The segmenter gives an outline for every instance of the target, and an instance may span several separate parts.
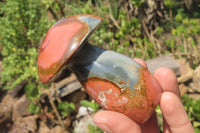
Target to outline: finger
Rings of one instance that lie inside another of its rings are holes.
[[[179,133],[194,133],[194,130],[192,126],[185,110],[178,96],[173,93],[169,92],[164,92],[161,97],[160,106],[161,110],[163,114],[163,116],[167,124],[167,126],[165,126],[163,130],[164,132]]]
[[[177,81],[176,76],[172,70],[167,68],[161,67],[163,68],[158,68],[154,73],[154,77],[156,78],[160,85],[163,90],[163,92],[171,92],[175,94],[180,97],[179,91],[178,89],[178,85]],[[165,118],[163,118],[163,128],[165,129],[169,129],[168,126],[167,121],[166,123]]]
[[[168,91],[173,93],[180,97],[178,86],[177,79],[175,74],[172,70],[168,68],[162,67],[163,68],[158,68],[154,73],[154,77],[156,78],[164,92]]]
[[[120,113],[111,111],[100,111],[96,113],[94,117],[94,122],[96,125],[97,126],[103,130],[107,133],[133,133],[131,132],[141,133],[141,131],[140,126],[133,121],[131,119],[124,115]]]
[[[135,61],[140,64],[144,67],[147,68],[147,65],[144,60],[143,60],[139,58],[134,58]]]

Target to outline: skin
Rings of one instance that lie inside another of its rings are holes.
[[[172,70],[163,67],[158,69],[154,72],[154,76],[158,81],[163,91],[160,101],[159,105],[163,115],[163,133],[194,133],[194,130],[189,119],[181,101],[176,76]],[[156,114],[154,113],[148,121],[141,125],[139,125],[126,116],[120,113],[111,111],[98,111],[94,117],[94,121],[96,125],[97,126],[107,133],[157,133],[159,132]],[[146,64],[143,60],[139,59],[133,59],[142,65],[147,68]]]

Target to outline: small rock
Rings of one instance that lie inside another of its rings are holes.
[[[48,127],[45,123],[41,121],[40,124],[38,132],[41,133],[49,133],[50,131],[50,129]]]
[[[39,131],[37,132],[42,133],[71,133],[67,131],[62,127],[60,126],[57,126],[51,129],[47,127],[47,126],[44,122],[40,122],[40,124]]]
[[[27,111],[28,104],[30,103],[30,100],[27,99],[25,95],[24,95],[18,99],[13,106],[13,110],[12,119],[14,121],[19,117],[26,116],[24,115],[29,115],[29,113]]]
[[[194,71],[193,77],[193,81],[190,85],[191,88],[196,91],[200,92],[200,66],[198,66]]]
[[[90,115],[87,115],[82,118],[79,120],[75,121],[75,125],[74,129],[76,133],[89,133],[88,125],[94,125],[95,126],[94,122],[93,121],[94,114]]]
[[[179,85],[179,88],[181,96],[184,94],[186,94],[190,88],[185,85],[183,83]]]
[[[16,125],[16,126],[21,128],[21,130],[22,128],[24,132],[35,132],[37,128],[37,125],[36,120],[38,116],[34,115],[30,116],[24,117],[19,117],[15,120],[17,121],[14,121],[14,125]]]
[[[14,124],[11,128],[11,130],[7,133],[27,133],[29,132],[24,132],[24,130],[22,128],[15,125]]]
[[[25,125],[27,130],[33,132],[35,132],[37,128],[37,123],[36,122],[37,116],[29,116],[24,118],[23,119],[24,125]]]
[[[67,131],[63,128],[61,126],[57,126],[52,129],[51,130],[49,133],[69,133],[69,131]]]
[[[91,108],[89,106],[88,108],[84,106],[80,106],[78,111],[78,115],[79,117],[83,116],[88,115],[93,112],[95,111]]]
[[[170,55],[166,55],[158,57],[157,57],[146,61],[148,68],[148,69],[152,74],[157,68],[162,67],[166,67],[172,69],[177,76],[180,75],[180,69],[179,71],[180,66],[179,65],[174,58]]]
[[[180,65],[181,66],[180,69],[181,76],[179,78],[178,76],[178,81],[179,83],[183,83],[192,79],[193,77],[194,72],[192,68],[190,66],[188,62],[186,62],[186,60],[182,58],[178,59],[177,61]]]
[[[0,104],[0,115],[6,117],[11,118],[11,113],[12,115],[11,111],[12,113],[12,108],[16,101],[15,99],[12,98],[14,97],[10,96],[12,95],[6,94],[3,98]]]

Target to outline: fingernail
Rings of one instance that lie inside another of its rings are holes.
[[[98,127],[101,128],[104,132],[109,133],[113,133],[111,129],[110,128],[103,124],[98,124]]]

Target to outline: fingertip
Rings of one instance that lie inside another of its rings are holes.
[[[161,97],[160,105],[162,112],[165,116],[169,116],[173,114],[176,110],[178,108],[182,107],[180,100],[177,96],[174,95],[176,94],[169,92],[164,92]],[[183,108],[182,108],[183,110],[185,109]]]
[[[103,130],[104,132],[108,133],[112,133],[112,131],[109,127],[108,125],[109,121],[106,121],[110,119],[106,117],[108,116],[107,115],[106,112],[102,111],[98,111],[95,115],[93,119],[94,122],[96,126],[97,126]]]
[[[168,124],[163,126],[166,128],[163,130],[167,130],[173,132],[188,132],[192,133],[194,130],[191,124],[187,114],[178,96],[175,94],[171,92],[164,92],[161,97],[160,103],[160,107],[165,121],[165,124]]]
[[[100,128],[106,132],[109,133],[120,133],[124,132],[128,133],[130,132],[137,131],[138,133],[141,132],[140,127],[140,126],[131,120],[131,119],[124,115],[120,113],[111,111],[100,111],[96,113],[93,119],[95,124]]]
[[[135,61],[140,64],[144,67],[147,68],[147,65],[145,61],[139,58],[134,58]]]
[[[107,123],[107,118],[106,117],[107,115],[105,111],[98,111],[95,115],[93,119],[95,123],[96,124],[103,123]]]
[[[160,67],[162,68],[158,68],[154,73],[154,77],[156,78],[160,85],[163,90],[163,92],[170,91],[168,92],[172,92],[178,96],[180,96],[179,91],[177,79],[175,74],[171,69],[164,67]]]
[[[162,67],[158,68],[157,70],[155,70],[154,74],[156,77],[160,77],[163,78],[164,76],[164,78],[168,77],[168,80],[175,81],[176,81],[177,84],[177,81],[175,73],[170,69],[166,67]]]

